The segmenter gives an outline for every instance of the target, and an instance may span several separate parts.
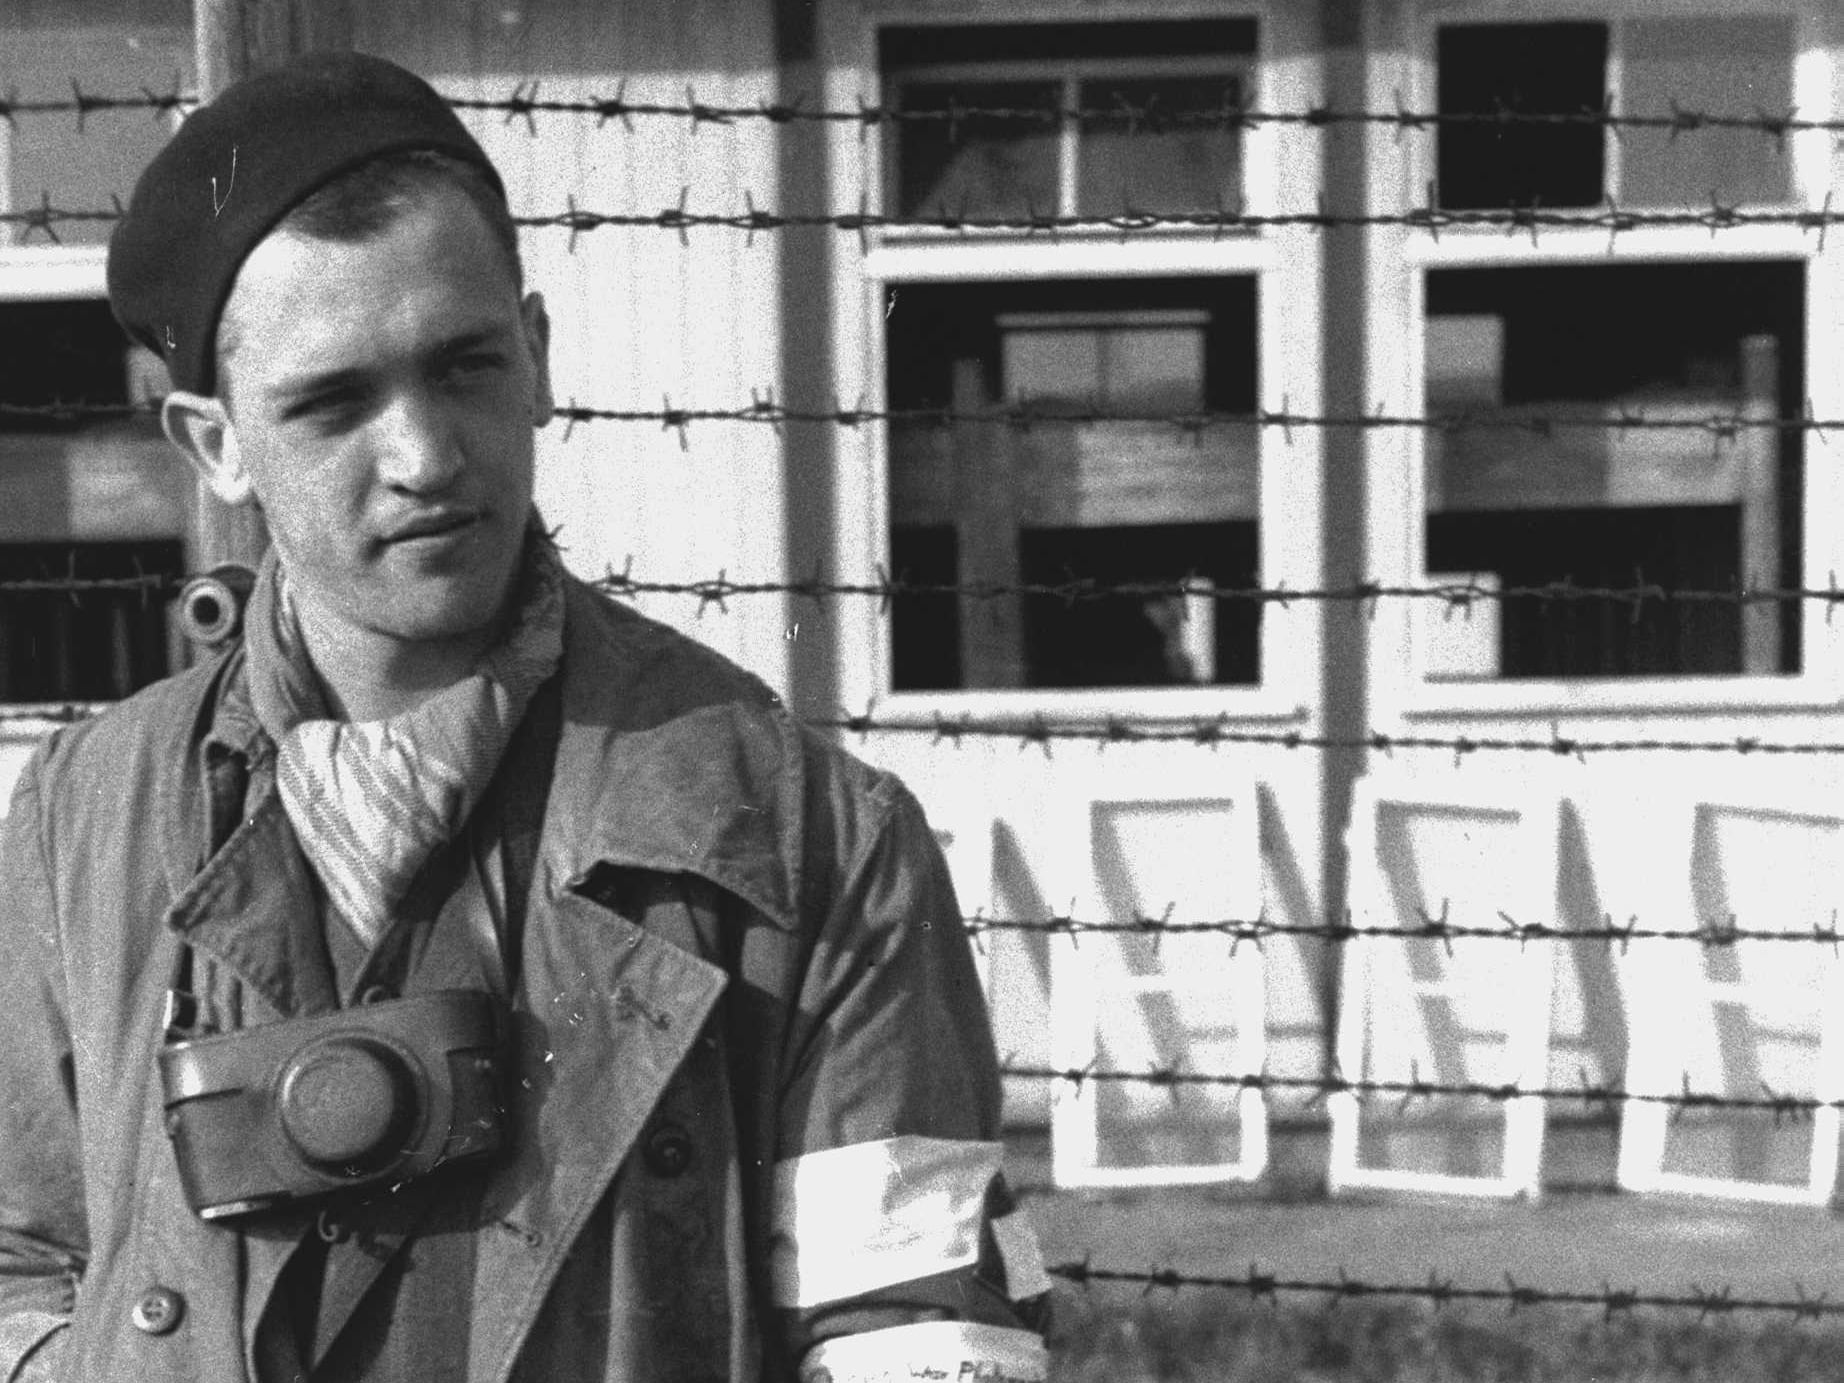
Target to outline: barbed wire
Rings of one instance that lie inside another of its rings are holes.
[[[1365,581],[1339,587],[1237,586],[1200,585],[1196,576],[1154,581],[1108,581],[1078,577],[1043,582],[917,581],[880,572],[873,582],[829,581],[816,576],[798,580],[736,581],[725,576],[689,580],[651,580],[634,577],[630,570],[605,574],[591,584],[619,598],[653,595],[694,597],[701,608],[727,609],[726,600],[737,596],[786,595],[817,604],[828,598],[874,598],[887,609],[899,598],[952,596],[987,602],[1017,596],[1040,598],[1071,605],[1110,600],[1207,599],[1218,603],[1290,606],[1294,603],[1371,605],[1386,598],[1438,601],[1463,619],[1474,605],[1529,600],[1574,604],[1598,602],[1642,606],[1648,602],[1740,606],[1776,604],[1787,601],[1818,601],[1832,607],[1844,602],[1844,588],[1833,582],[1825,588],[1739,585],[1728,589],[1679,588],[1646,582],[1625,586],[1579,585],[1567,579],[1537,584],[1498,586],[1476,579],[1431,581],[1420,585]]]
[[[1336,1071],[1323,1076],[1284,1076],[1266,1072],[1196,1072],[1178,1065],[1153,1063],[1138,1071],[1113,1068],[1020,1065],[1008,1060],[1001,1063],[1000,1075],[1013,1080],[1051,1080],[1081,1088],[1091,1084],[1148,1085],[1166,1090],[1176,1101],[1189,1089],[1200,1089],[1309,1094],[1308,1107],[1335,1095],[1351,1095],[1358,1099],[1387,1098],[1403,1113],[1416,1102],[1446,1099],[1482,1099],[1497,1103],[1535,1099],[1550,1105],[1578,1103],[1607,1113],[1628,1104],[1664,1105],[1679,1116],[1691,1110],[1739,1110],[1771,1114],[1776,1122],[1806,1120],[1819,1110],[1844,1109],[1844,1099],[1825,1099],[1776,1091],[1763,1079],[1760,1095],[1736,1095],[1691,1089],[1688,1076],[1677,1091],[1632,1090],[1589,1079],[1584,1071],[1577,1086],[1521,1086],[1517,1082],[1441,1081],[1422,1078],[1412,1062],[1409,1079],[1346,1078]]]
[[[1735,411],[1664,415],[1624,406],[1550,414],[1534,404],[1427,414],[1396,413],[1381,407],[1370,413],[1313,413],[1294,411],[1284,399],[1280,409],[1228,410],[1144,410],[1023,402],[973,410],[944,406],[885,408],[870,406],[799,407],[777,402],[769,391],[758,391],[748,404],[716,407],[675,406],[667,396],[660,407],[612,408],[580,404],[573,398],[554,411],[569,435],[578,424],[605,422],[651,425],[678,434],[684,448],[690,428],[701,424],[734,423],[780,428],[798,424],[829,425],[853,429],[870,426],[1004,425],[1025,433],[1038,428],[1106,424],[1169,426],[1181,437],[1194,438],[1214,429],[1277,429],[1290,438],[1294,430],[1412,430],[1448,434],[1479,431],[1521,433],[1545,438],[1565,431],[1702,433],[1716,442],[1730,442],[1748,432],[1844,433],[1844,418],[1818,418],[1809,399],[1799,415],[1767,415]],[[42,423],[125,420],[158,417],[159,399],[137,404],[72,401],[25,404],[0,401],[0,418]]]
[[[1337,587],[1241,586],[1202,584],[1196,576],[1161,580],[1107,581],[1082,576],[1041,582],[932,581],[893,577],[880,568],[872,582],[833,581],[820,577],[751,581],[718,576],[683,580],[647,579],[635,576],[630,568],[591,579],[588,584],[614,597],[682,596],[696,600],[700,614],[712,607],[728,614],[728,601],[737,597],[786,596],[815,604],[850,598],[874,599],[887,611],[900,599],[949,597],[984,602],[1016,597],[1043,599],[1069,606],[1118,600],[1209,600],[1218,604],[1271,605],[1288,608],[1295,604],[1354,605],[1368,615],[1379,601],[1403,599],[1442,604],[1449,619],[1469,619],[1473,606],[1531,601],[1559,604],[1612,604],[1632,607],[1637,614],[1649,603],[1741,607],[1812,601],[1835,607],[1844,604],[1844,589],[1833,574],[1824,588],[1738,585],[1730,588],[1681,588],[1643,581],[1623,586],[1578,584],[1569,580],[1499,587],[1475,577],[1410,584],[1365,580]],[[0,597],[66,595],[75,599],[92,592],[138,591],[153,597],[179,591],[194,574],[179,573],[85,578],[76,574],[0,579]]]
[[[1272,111],[1232,100],[1209,106],[1175,106],[1155,98],[1140,103],[1119,96],[1101,105],[1012,105],[954,101],[932,109],[863,101],[852,107],[829,107],[800,96],[788,100],[747,102],[702,100],[689,84],[682,100],[631,99],[623,80],[609,96],[545,98],[540,81],[518,81],[505,97],[446,96],[451,108],[525,120],[535,135],[537,114],[589,117],[600,126],[614,121],[631,130],[635,118],[686,119],[695,128],[761,122],[773,125],[810,124],[854,126],[867,131],[887,126],[944,125],[951,130],[971,120],[1044,125],[1125,123],[1130,131],[1235,130],[1274,125],[1321,129],[1355,124],[1411,132],[1446,128],[1585,127],[1682,135],[1717,130],[1754,131],[1777,143],[1803,132],[1844,133],[1844,120],[1802,118],[1793,107],[1781,113],[1758,106],[1751,112],[1717,111],[1672,102],[1666,111],[1647,114],[1614,111],[1611,103],[1559,111],[1523,110],[1505,103],[1483,111],[1414,110],[1398,95],[1394,110],[1342,109],[1326,105]],[[0,119],[12,124],[21,116],[74,115],[81,130],[90,115],[107,112],[145,112],[156,116],[190,108],[198,100],[176,77],[166,93],[144,85],[130,93],[91,93],[73,76],[70,97],[20,98],[14,89],[0,97]]]
[[[1691,929],[1647,927],[1634,917],[1619,925],[1606,913],[1600,925],[1575,927],[1539,922],[1522,923],[1500,910],[1501,926],[1451,923],[1447,901],[1438,916],[1421,911],[1416,919],[1399,924],[1358,923],[1350,919],[1321,923],[1279,921],[1263,916],[1244,919],[1174,920],[1175,905],[1159,915],[1143,915],[1124,920],[1082,920],[1069,915],[1037,917],[989,917],[979,912],[961,919],[974,939],[1001,932],[1054,936],[1137,936],[1150,939],[1156,946],[1166,936],[1215,936],[1231,941],[1232,951],[1244,941],[1260,949],[1268,939],[1316,940],[1336,944],[1375,940],[1422,940],[1441,943],[1452,953],[1452,942],[1464,940],[1508,941],[1524,946],[1534,942],[1604,943],[1624,951],[1635,941],[1665,940],[1689,942],[1710,950],[1731,948],[1745,942],[1797,942],[1830,945],[1836,953],[1844,942],[1844,931],[1835,912],[1829,922],[1806,929],[1757,929],[1740,926],[1735,917]]]
[[[164,94],[144,84],[131,94],[86,92],[76,76],[70,77],[70,97],[20,98],[16,88],[9,88],[0,99],[0,121],[15,127],[20,116],[73,114],[79,133],[86,132],[88,119],[95,114],[110,112],[141,112],[157,118],[177,111],[188,110],[197,104],[196,93],[186,91],[176,73],[171,86]]]
[[[501,98],[448,98],[453,108],[503,114],[508,122],[523,118],[536,133],[531,117],[538,113],[588,116],[600,125],[617,120],[629,129],[636,116],[688,119],[694,127],[760,121],[780,125],[804,123],[856,126],[863,130],[902,125],[945,125],[952,132],[965,122],[985,121],[1058,127],[1068,124],[1126,124],[1129,131],[1238,130],[1263,126],[1377,126],[1404,132],[1455,127],[1599,127],[1615,131],[1653,131],[1677,135],[1716,130],[1753,130],[1781,145],[1787,136],[1804,132],[1844,133],[1844,120],[1802,118],[1792,108],[1781,114],[1758,107],[1751,113],[1717,112],[1671,102],[1668,111],[1656,114],[1619,113],[1609,105],[1566,111],[1527,111],[1502,103],[1487,111],[1410,110],[1398,95],[1394,111],[1350,110],[1323,105],[1293,110],[1266,110],[1231,99],[1212,106],[1174,106],[1155,97],[1141,103],[1119,96],[1101,105],[1012,105],[954,101],[935,108],[861,101],[853,108],[810,106],[803,100],[748,103],[701,102],[689,86],[684,101],[630,101],[623,82],[611,97],[544,99],[536,80]]]
[[[923,736],[959,747],[965,740],[1014,740],[1021,749],[1040,748],[1048,755],[1058,742],[1086,743],[1102,748],[1118,745],[1185,744],[1201,747],[1270,747],[1288,750],[1359,750],[1391,755],[1397,751],[1433,751],[1450,753],[1458,761],[1479,753],[1534,753],[1584,761],[1591,754],[1670,753],[1716,753],[1772,757],[1844,757],[1844,743],[1771,741],[1748,735],[1679,740],[1650,737],[1600,739],[1567,735],[1553,722],[1549,737],[1525,736],[1396,734],[1380,731],[1356,735],[1333,735],[1294,730],[1241,729],[1227,713],[1213,717],[1157,720],[1111,716],[1080,723],[1061,723],[1042,713],[1016,717],[979,717],[939,713],[926,719],[888,718],[868,713],[809,718],[812,727],[865,737],[875,733]]]
[[[1460,1302],[1502,1303],[1511,1311],[1540,1305],[1593,1307],[1603,1312],[1605,1320],[1643,1308],[1693,1312],[1705,1320],[1742,1312],[1779,1314],[1800,1323],[1844,1315],[1844,1302],[1831,1302],[1825,1292],[1809,1296],[1802,1285],[1794,1283],[1792,1299],[1738,1294],[1728,1285],[1707,1289],[1694,1285],[1682,1292],[1652,1292],[1606,1285],[1590,1290],[1553,1289],[1521,1283],[1507,1272],[1503,1285],[1463,1284],[1433,1272],[1425,1282],[1372,1282],[1340,1271],[1334,1279],[1295,1278],[1262,1271],[1259,1264],[1251,1264],[1246,1274],[1198,1274],[1171,1267],[1128,1269],[1101,1267],[1087,1259],[1047,1265],[1048,1274],[1084,1288],[1109,1283],[1137,1286],[1148,1292],[1157,1289],[1203,1288],[1245,1294],[1254,1302],[1272,1301],[1282,1294],[1308,1294],[1324,1297],[1329,1308],[1342,1302],[1369,1299],[1419,1300],[1440,1308]]]
[[[1081,742],[1096,745],[1190,744],[1210,748],[1227,746],[1270,747],[1292,750],[1366,750],[1391,756],[1396,750],[1450,752],[1457,761],[1479,753],[1526,752],[1583,760],[1590,754],[1665,753],[1718,753],[1772,757],[1844,757],[1844,743],[1766,741],[1752,736],[1682,740],[1652,738],[1600,739],[1568,737],[1553,725],[1550,737],[1402,735],[1383,732],[1346,736],[1238,729],[1228,715],[1174,722],[1110,717],[1094,723],[1062,725],[1042,715],[987,720],[938,714],[924,721],[882,720],[870,714],[806,717],[811,728],[867,736],[873,733],[923,735],[958,746],[967,739],[1016,740],[1020,748],[1040,747],[1048,755],[1056,742]],[[0,723],[83,721],[107,709],[109,702],[0,705]]]
[[[1229,209],[1163,212],[1133,210],[1095,214],[1027,211],[1021,214],[900,214],[861,210],[848,213],[789,213],[757,208],[747,196],[743,211],[691,211],[683,195],[679,204],[649,212],[606,212],[581,208],[569,197],[565,211],[513,217],[519,227],[568,230],[572,251],[580,235],[603,229],[651,229],[678,233],[685,240],[693,229],[727,229],[749,235],[805,229],[829,229],[858,235],[867,247],[872,231],[926,231],[1044,235],[1091,231],[1130,234],[1180,230],[1226,234],[1288,228],[1327,230],[1342,227],[1401,228],[1439,235],[1443,231],[1494,230],[1514,235],[1528,233],[1535,243],[1541,230],[1603,230],[1616,242],[1619,235],[1655,227],[1717,232],[1762,227],[1790,228],[1818,233],[1821,251],[1829,228],[1844,224],[1844,213],[1827,203],[1818,209],[1773,208],[1749,209],[1714,201],[1706,208],[1638,212],[1612,207],[1575,211],[1522,207],[1501,210],[1422,207],[1402,212],[1342,213],[1324,209],[1263,213]],[[58,226],[77,223],[112,223],[123,216],[122,208],[63,208],[42,197],[39,206],[0,212],[0,226],[18,227],[24,239],[36,232],[59,244]]]

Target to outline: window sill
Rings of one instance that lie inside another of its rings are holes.
[[[1790,711],[1834,709],[1844,702],[1844,693],[1835,683],[1810,673],[1773,676],[1534,679],[1426,683],[1410,688],[1404,714],[1410,719],[1461,714],[1505,716],[1550,716],[1576,714],[1653,714],[1705,711],[1716,712]]]
[[[0,245],[0,300],[39,300],[98,299],[106,296],[105,268],[108,248],[103,245],[68,246],[38,243],[34,244]]]
[[[868,278],[885,280],[972,280],[1090,276],[1255,273],[1278,266],[1278,247],[1273,238],[1190,229],[1131,233],[1098,228],[1080,231],[1061,230],[1056,233],[964,232],[917,230],[898,235],[886,232],[868,246],[863,267]]]
[[[925,727],[943,724],[1012,726],[1040,721],[1059,726],[1102,726],[1112,721],[1153,722],[1185,722],[1216,719],[1267,722],[1302,720],[1308,713],[1299,700],[1262,687],[1227,687],[1050,689],[914,692],[889,693],[875,699],[869,713],[877,724],[895,727]]]

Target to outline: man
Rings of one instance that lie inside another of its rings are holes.
[[[533,431],[552,414],[543,299],[525,291],[499,177],[473,139],[423,82],[381,60],[338,54],[249,79],[192,116],[142,178],[110,251],[110,294],[120,320],[169,365],[165,428],[221,500],[259,505],[274,541],[232,650],[51,739],[20,780],[0,853],[0,1377],[34,1380],[310,1380],[1042,1379],[1043,1347],[1020,1316],[1047,1285],[998,1171],[997,1067],[949,880],[917,806],[900,785],[805,732],[748,674],[568,577],[532,509]]]

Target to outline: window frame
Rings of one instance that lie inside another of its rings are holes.
[[[1097,78],[1211,77],[1227,73],[1223,61],[1204,57],[1168,56],[1152,58],[1116,58],[1013,60],[984,63],[962,61],[905,66],[903,82],[880,83],[881,99],[893,105],[903,83],[951,83],[958,81],[1004,84],[1060,84],[1063,109],[1079,109],[1079,84]],[[1042,214],[1061,216],[1085,215],[1078,206],[1081,169],[1081,132],[1076,121],[1059,121],[1056,177],[1057,205]],[[933,226],[890,227],[884,232],[886,240],[937,240],[964,236],[1004,238],[1010,233],[985,227],[953,228]],[[1256,51],[1234,61],[1242,65],[1232,70],[1246,76],[1251,90],[1256,84],[1260,59],[1259,38]],[[1059,227],[1058,236],[1116,236],[1120,233],[1106,226]],[[881,146],[877,156],[886,211],[894,212]],[[1241,195],[1246,205],[1249,168],[1245,157]]]
[[[1816,417],[1844,417],[1844,389],[1829,381],[1814,363],[1844,358],[1844,275],[1812,231],[1793,226],[1738,227],[1712,233],[1701,227],[1644,227],[1612,234],[1601,228],[1545,227],[1535,234],[1484,227],[1380,228],[1370,237],[1367,342],[1372,394],[1387,412],[1418,417],[1425,411],[1426,278],[1431,270],[1594,264],[1800,262],[1805,269],[1805,396]],[[1823,707],[1844,699],[1844,626],[1828,619],[1828,602],[1807,599],[1801,612],[1801,667],[1793,673],[1428,680],[1429,646],[1405,601],[1381,603],[1373,630],[1369,675],[1377,705],[1410,717],[1470,713],[1511,715]],[[1794,21],[1792,91],[1800,114],[1822,117],[1844,109],[1823,23],[1791,0],[1406,0],[1401,47],[1372,33],[1367,105],[1433,110],[1437,94],[1436,30],[1457,23],[1589,22],[1610,24],[1609,84],[1617,83],[1618,34],[1625,19],[1783,17]],[[1374,578],[1406,584],[1426,584],[1425,433],[1373,428],[1367,447],[1373,478],[1369,520]],[[1803,512],[1782,521],[1797,526],[1804,586],[1823,586],[1831,573],[1844,572],[1844,444],[1811,431],[1805,439]],[[1373,215],[1400,215],[1428,204],[1436,147],[1432,127],[1395,141],[1394,132],[1372,131],[1367,205]],[[1754,205],[1823,211],[1828,188],[1844,182],[1844,150],[1834,157],[1821,130],[1788,135],[1792,193],[1790,202]],[[1617,139],[1606,174],[1617,198]]]
[[[909,285],[1037,280],[1252,276],[1257,280],[1258,405],[1266,412],[1319,413],[1320,245],[1309,227],[1223,233],[1188,226],[1126,234],[1106,227],[1028,233],[922,227],[868,233],[859,254],[841,253],[835,295],[835,369],[842,393],[877,411],[886,407],[884,323],[888,291]],[[868,600],[840,611],[840,693],[846,704],[894,725],[1042,717],[1064,723],[1210,718],[1265,721],[1299,719],[1317,702],[1319,610],[1310,602],[1264,605],[1257,684],[1192,687],[893,691],[891,622]],[[1197,19],[1256,21],[1256,49],[1245,57],[1250,108],[1308,109],[1319,99],[1323,82],[1313,20],[1268,0],[1248,0],[1229,7],[1062,4],[997,15],[900,4],[866,6],[834,35],[825,97],[844,109],[885,99],[877,42],[884,27],[971,29],[985,23],[1066,25]],[[1262,586],[1310,587],[1319,583],[1320,440],[1317,429],[1259,426],[1258,573]],[[889,451],[885,426],[854,429],[843,439],[836,484],[838,563],[846,578],[875,583],[889,568]],[[1250,215],[1315,210],[1322,161],[1318,131],[1258,122],[1243,133],[1241,207]],[[879,206],[888,185],[881,141],[839,129],[832,136],[833,211],[844,216]],[[1159,57],[1113,64],[1136,73],[1163,70]],[[1073,166],[1066,156],[1060,165],[1065,195]]]

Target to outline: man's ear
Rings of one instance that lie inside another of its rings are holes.
[[[186,455],[205,484],[222,503],[235,506],[251,502],[254,494],[252,482],[242,462],[234,426],[223,403],[217,398],[174,389],[166,395],[161,412],[163,429],[168,439]]]
[[[542,294],[534,291],[527,294],[521,304],[521,314],[527,347],[531,354],[535,369],[532,408],[532,425],[540,428],[550,421],[555,411],[555,402],[551,384],[548,359],[550,325]]]

